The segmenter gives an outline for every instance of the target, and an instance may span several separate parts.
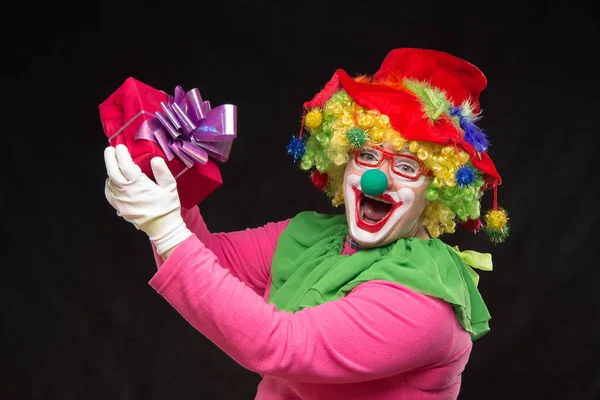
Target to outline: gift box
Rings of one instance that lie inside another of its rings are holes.
[[[122,144],[126,145],[133,159],[145,174],[154,179],[149,161],[154,157],[162,157],[177,181],[177,188],[182,206],[188,209],[198,204],[222,184],[222,179],[218,164],[228,160],[233,140],[236,136],[237,111],[235,106],[230,104],[221,105],[212,109],[209,102],[202,100],[198,89],[193,89],[186,93],[180,86],[176,86],[174,96],[152,87],[129,76],[118,89],[99,105],[100,116],[103,128],[111,146]]]

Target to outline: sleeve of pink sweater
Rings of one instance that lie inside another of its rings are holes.
[[[415,292],[397,284],[381,281],[373,281],[359,285],[346,297],[295,313],[279,311],[220,265],[218,258],[193,235],[177,248],[151,280],[150,285],[168,301],[188,322],[241,365],[254,372],[307,382],[332,383],[356,382],[381,378],[416,369],[441,364],[451,356],[456,319],[450,306],[441,300]]]
[[[279,235],[288,225],[290,219],[277,222],[271,222],[261,227],[226,233],[211,233],[208,229],[197,206],[190,209],[182,209],[182,216],[186,225],[207,248],[212,251],[217,258],[220,265],[262,297],[267,286],[270,273],[271,263]],[[155,261],[159,269],[163,263],[162,257],[157,254],[154,246],[152,245]]]

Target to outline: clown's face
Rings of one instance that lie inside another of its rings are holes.
[[[392,172],[390,164],[391,159],[387,158],[376,168],[365,165],[376,159],[368,151],[360,154],[358,159],[368,161],[359,163],[353,156],[346,166],[343,185],[346,214],[349,227],[349,232],[353,239],[363,248],[371,248],[383,246],[393,242],[400,238],[415,237],[425,239],[430,238],[421,223],[421,217],[427,203],[425,194],[431,180],[426,174],[414,172],[420,168],[419,160],[408,158],[401,160],[395,161],[395,170],[406,175],[402,176]],[[386,176],[387,184],[383,193],[377,196],[368,196],[362,191],[361,178],[365,172],[374,169],[378,169]],[[386,152],[402,155],[415,156],[407,151],[395,152],[391,144],[387,142],[381,146]],[[419,176],[414,179],[415,174]]]

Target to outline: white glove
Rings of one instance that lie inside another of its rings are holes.
[[[162,158],[156,157],[151,160],[151,167],[157,183],[151,180],[134,162],[126,146],[120,144],[115,148],[110,146],[105,149],[104,156],[108,177],[105,184],[105,195],[108,201],[116,210],[118,215],[134,225],[137,229],[145,232],[156,247],[157,253],[161,255],[181,243],[191,235],[181,216],[181,207],[176,186],[176,181]]]

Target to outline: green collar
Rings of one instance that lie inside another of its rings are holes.
[[[489,255],[468,251],[461,252],[437,239],[401,239],[394,243],[378,248],[361,250],[351,255],[340,255],[348,230],[345,215],[329,215],[312,212],[302,212],[292,219],[279,238],[272,265],[272,284],[269,299],[278,309],[293,312],[340,298],[346,295],[360,283],[376,280],[384,280],[400,284],[418,292],[445,300],[452,305],[458,320],[465,330],[469,331],[473,341],[488,332],[490,315],[477,288],[478,277],[472,267],[491,271],[491,259]]]

